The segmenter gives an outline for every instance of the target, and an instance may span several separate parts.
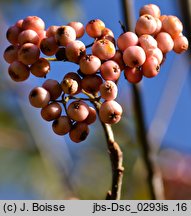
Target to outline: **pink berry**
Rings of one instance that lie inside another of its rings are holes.
[[[173,48],[174,52],[178,53],[179,54],[185,52],[188,48],[189,44],[188,40],[185,36],[181,35],[182,36],[178,36],[174,38],[174,46]]]
[[[155,57],[156,58],[157,58],[159,64],[161,64],[164,56],[163,55],[162,51],[157,47],[158,48],[152,49],[147,50],[146,54],[147,58],[151,56]]]
[[[37,32],[45,29],[45,24],[43,20],[39,17],[35,16],[29,16],[25,18],[22,23],[22,29],[26,30],[29,29],[33,30]]]
[[[70,129],[71,131],[72,125],[72,124],[70,120],[67,116],[60,116],[60,117],[54,120],[52,124],[52,128],[55,134],[56,133],[58,135],[64,135],[68,133],[69,133]]]
[[[21,32],[18,36],[18,41],[20,45],[22,45],[26,43],[31,43],[37,45],[38,45],[40,40],[38,35],[34,30],[28,29],[29,30],[25,30]]]
[[[30,74],[30,72],[29,67],[22,63],[18,61],[13,61],[10,65],[8,69],[8,72],[12,80],[17,81],[15,82],[19,82],[27,80]]]
[[[62,89],[58,81],[56,80],[51,79],[47,79],[43,84],[42,87],[47,90],[50,94],[50,98],[51,100],[55,100],[61,95],[62,91]]]
[[[145,62],[142,66],[142,71],[144,76],[148,78],[151,78],[156,76],[156,74],[157,76],[160,70],[160,68],[157,58],[156,58],[152,56],[148,58],[147,58]]]
[[[89,125],[95,122],[96,120],[96,111],[93,107],[89,107],[89,113],[87,117],[83,122],[84,122]]]
[[[114,56],[116,51],[115,48],[114,44],[110,41],[106,39],[100,39],[102,40],[95,41],[92,47],[92,51],[93,55],[97,56],[99,59],[103,60],[107,60],[113,57]]]
[[[8,63],[12,63],[12,62],[17,60],[18,58],[18,50],[19,50],[18,46],[11,45],[7,47],[4,52],[3,56],[6,62]]]
[[[84,35],[85,31],[84,25],[80,22],[74,21],[73,22],[69,22],[67,25],[72,27],[75,31],[76,33],[76,38],[80,38]]]
[[[131,83],[135,84],[141,81],[143,76],[142,71],[139,67],[129,68],[131,67],[126,67],[124,70],[124,74],[126,79]]]
[[[39,48],[35,45],[31,43],[24,43],[26,44],[22,45],[18,52],[18,60],[27,65],[33,64],[34,63],[39,59],[40,53],[40,52]]]
[[[113,100],[117,97],[118,89],[116,84],[112,81],[108,80],[101,84],[100,89],[100,94],[103,99],[108,100]]]
[[[119,79],[121,72],[119,65],[114,61],[113,60],[109,60],[105,62],[101,65],[100,70],[102,78],[105,80],[117,81]]]
[[[22,27],[23,19],[18,20],[15,24],[15,26],[16,26],[21,29],[22,29]]]
[[[49,73],[50,69],[50,65],[49,61],[44,58],[39,58],[36,62],[31,65],[30,69],[32,74],[37,77],[47,77],[45,76]]]
[[[82,85],[82,87],[86,92],[91,93],[95,95],[99,90],[100,86],[102,83],[103,82],[100,76],[93,74],[95,75],[87,75],[83,78],[81,83]]]
[[[49,38],[45,37],[47,38],[42,39],[40,44],[40,48],[42,53],[48,56],[52,56],[52,55],[56,54],[56,53],[58,50],[58,46],[56,41],[54,37],[47,37]]]
[[[59,103],[55,102],[53,102],[49,104],[41,109],[41,115],[43,119],[47,121],[51,121],[56,119],[60,117],[62,110],[62,109]]]
[[[110,37],[114,38],[114,34],[112,30],[108,28],[104,28],[102,31],[102,33],[101,37],[104,38],[102,37],[110,36]]]
[[[9,27],[9,28],[6,33],[6,37],[9,42],[13,45],[17,45],[18,43],[18,37],[22,30],[18,27],[14,25],[14,26]]]
[[[32,89],[29,95],[29,101],[31,105],[37,108],[42,108],[48,105],[48,104],[50,100],[50,95],[48,91],[42,87],[36,87]]]
[[[55,38],[59,46],[65,46],[76,39],[76,33],[74,29],[70,26],[60,26],[57,30],[55,36]]]
[[[128,47],[130,46],[134,46],[138,44],[138,38],[136,34],[132,32],[124,32],[126,33],[121,34],[117,40],[117,45],[120,50],[123,51]]]
[[[123,55],[122,51],[118,50],[117,49],[115,55],[109,60],[112,60],[118,64],[120,68],[121,72],[125,67],[125,64],[123,60]]]
[[[89,21],[85,28],[87,33],[90,37],[97,38],[101,37],[102,35],[102,31],[104,30],[105,26],[104,22],[98,19],[94,19],[94,20]]]
[[[157,42],[151,35],[145,34],[143,36],[142,34],[139,38],[139,44],[144,50],[146,54],[147,50],[157,48]]]
[[[162,23],[160,19],[159,18],[155,18],[155,19],[157,26],[157,27],[154,33],[153,34],[154,36],[158,34],[162,29]]]
[[[94,74],[100,69],[101,63],[100,59],[96,56],[90,54],[85,56],[84,56],[81,58],[79,63],[81,72],[84,74],[89,75]]]
[[[111,100],[110,101],[106,101],[103,103],[102,104],[99,111],[99,115],[100,119],[103,123],[112,124],[118,123],[120,121],[122,113],[122,109],[121,105],[116,102],[117,101]]]
[[[87,137],[89,133],[89,131],[88,124],[84,122],[79,122],[75,123],[72,127],[72,128],[69,133],[69,136],[72,141],[78,143],[84,141]]]
[[[68,116],[75,121],[84,121],[87,117],[89,113],[89,108],[87,104],[83,101],[74,101],[71,103],[70,104],[67,109]]]
[[[123,55],[123,59],[126,65],[133,68],[135,67],[139,67],[140,66],[144,63],[146,59],[146,55],[144,49],[139,46],[132,46],[128,47],[124,52]]]
[[[170,34],[169,34],[166,32],[159,32],[161,33],[157,34],[156,39],[158,46],[159,49],[164,53],[166,53],[172,50],[174,45],[173,39],[171,38]]]
[[[149,14],[153,16],[154,17],[159,18],[161,14],[160,8],[156,5],[154,4],[146,4],[148,5],[144,5],[143,8],[142,6],[139,13],[140,15],[141,16],[145,14]]]
[[[48,28],[46,31],[46,37],[54,37],[58,28],[59,28],[59,26],[53,25],[49,27]]]
[[[139,36],[143,34],[152,34],[156,31],[157,25],[156,21],[154,17],[148,14],[147,14],[140,16],[136,23],[135,31]]]
[[[78,40],[74,40],[76,41],[72,41],[66,46],[65,51],[66,58],[70,61],[75,63],[79,63],[81,57],[85,55],[86,53],[86,48],[83,42],[82,42]]]

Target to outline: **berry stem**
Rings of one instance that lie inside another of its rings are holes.
[[[147,180],[150,193],[150,198],[154,200],[159,199],[161,200],[164,199],[164,191],[161,173],[158,166],[156,162],[156,152],[153,152],[153,150],[146,135],[147,133],[145,125],[145,121],[144,117],[141,94],[141,89],[140,91],[139,85],[132,84],[133,104],[135,112],[136,124],[136,126],[138,141],[142,147],[143,157],[147,171]],[[132,6],[131,8],[132,1],[123,0],[122,3],[122,10],[124,18],[124,22],[125,22],[127,27],[127,31],[133,31],[132,24],[132,14],[131,16]]]
[[[107,143],[107,146],[110,158],[112,169],[112,184],[111,191],[108,191],[107,194],[106,199],[109,200],[120,200],[121,196],[122,181],[123,177],[124,168],[122,164],[123,164],[123,154],[117,142],[115,141],[113,132],[112,128],[110,124],[106,124],[100,121],[104,131]],[[87,95],[90,99],[94,99],[92,100],[90,100],[94,106],[99,116],[99,111],[101,104],[96,100],[94,100],[98,98],[95,98],[92,94],[85,92],[83,89],[83,93]]]

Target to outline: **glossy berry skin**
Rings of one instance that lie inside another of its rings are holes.
[[[74,29],[70,26],[60,26],[57,30],[55,36],[55,38],[59,46],[68,46],[66,45],[70,43],[70,42],[75,40],[76,38],[76,33]]]
[[[75,30],[76,34],[76,38],[80,38],[84,35],[85,31],[85,27],[84,26],[81,22],[73,21],[71,22],[70,22],[66,25],[70,26]]]
[[[116,102],[117,101],[111,100],[110,101],[106,101],[103,103],[102,104],[99,111],[99,115],[100,119],[103,123],[112,124],[118,123],[120,121],[122,113],[122,109],[121,105]]]
[[[142,66],[142,71],[144,76],[148,78],[151,78],[156,76],[156,74],[157,76],[160,70],[160,67],[158,61],[155,57],[151,56],[152,57],[147,58],[145,62]]]
[[[30,69],[32,74],[37,77],[46,77],[47,73],[48,74],[50,70],[50,65],[49,61],[44,58],[39,58],[35,63],[31,65]]]
[[[139,67],[140,66],[144,63],[146,59],[146,55],[144,49],[139,46],[130,46],[132,47],[128,47],[124,52],[123,55],[123,59],[126,65],[133,68],[135,67]]]
[[[136,67],[133,68],[127,67],[124,69],[124,74],[126,79],[131,83],[135,84],[140,82],[141,81],[143,77],[142,70],[140,68]]]
[[[53,102],[49,104],[48,105],[41,109],[41,115],[43,119],[47,121],[51,121],[56,119],[60,117],[62,110],[62,109],[59,103],[55,102]]]
[[[81,58],[79,63],[81,72],[86,75],[89,75],[94,74],[100,69],[101,63],[100,59],[97,56],[89,54],[89,55],[84,56]]]
[[[17,45],[18,43],[18,37],[22,30],[18,27],[15,25],[10,27],[9,27],[6,33],[6,37],[9,42],[13,45]]]
[[[117,40],[117,45],[120,50],[123,51],[130,46],[134,46],[138,44],[138,38],[136,34],[132,32],[128,31],[130,32],[126,32],[120,35]]]
[[[89,125],[95,122],[96,120],[96,111],[93,107],[89,107],[89,113],[87,117],[83,122],[84,122]]]
[[[156,39],[158,46],[158,47],[164,54],[171,51],[173,49],[174,43],[172,37],[166,32],[159,32],[161,33],[157,34]]]
[[[164,55],[163,54],[161,50],[157,47],[158,48],[152,49],[147,50],[146,54],[147,58],[151,56],[155,57],[156,58],[157,58],[159,64],[161,64],[163,60]]]
[[[38,35],[34,30],[28,29],[29,30],[25,30],[21,32],[18,36],[18,39],[19,45],[22,45],[26,43],[32,43],[36,45],[38,45],[40,41],[40,39]]]
[[[48,104],[50,100],[50,94],[47,90],[42,87],[36,87],[32,89],[29,95],[29,101],[31,105],[37,108],[42,108],[48,105]]]
[[[139,12],[140,16],[145,15],[143,14],[148,14],[153,16],[154,17],[159,18],[161,14],[160,8],[156,5],[154,4],[146,4],[148,5],[144,5],[143,8],[142,6]]]
[[[19,47],[17,46],[11,45],[7,47],[4,52],[3,56],[6,62],[8,63],[12,63],[12,62],[17,60],[18,58],[18,53]]]
[[[140,36],[140,35],[147,34],[152,34],[156,31],[157,25],[156,21],[154,17],[148,14],[147,14],[140,16],[136,23],[135,30],[136,34]]]
[[[75,63],[79,63],[79,62],[81,58],[81,57],[86,55],[86,48],[83,42],[79,41],[80,40],[76,40],[71,42],[66,46],[65,50],[65,54],[67,59],[68,60]]]
[[[26,44],[22,45],[18,52],[18,60],[27,65],[33,64],[34,63],[39,59],[40,53],[40,52],[39,48],[35,45],[31,43],[24,43]]]
[[[113,57],[114,56],[116,51],[115,48],[114,44],[110,41],[106,39],[100,39],[102,40],[95,41],[92,47],[92,51],[93,55],[97,56],[99,59],[103,60],[107,60]]]
[[[105,62],[101,65],[100,69],[101,75],[104,80],[108,80],[115,81],[119,79],[121,72],[119,65],[114,61],[113,60],[109,60]]]
[[[46,37],[54,37],[56,33],[57,29],[61,26],[53,25],[51,27],[50,25],[46,31]]]
[[[45,38],[41,40],[40,44],[40,48],[42,53],[48,56],[52,56],[52,55],[56,54],[57,50],[58,52],[58,48],[59,48],[57,43],[54,37],[53,36],[51,37],[47,37],[49,38],[45,37]]]
[[[60,98],[61,92],[62,94],[62,89],[58,81],[56,80],[51,79],[47,79],[42,85],[43,88],[47,90],[50,94],[50,99],[52,100],[56,100],[59,96]]]
[[[179,54],[185,52],[188,48],[189,44],[188,40],[185,36],[181,35],[179,36],[178,36],[174,38],[174,46],[173,48],[174,52],[178,53]]]
[[[117,97],[118,89],[116,84],[112,81],[108,81],[110,80],[106,81],[102,84],[101,83],[100,90],[100,94],[103,99],[108,100],[113,100]]]
[[[76,143],[78,143],[84,141],[87,137],[89,133],[89,131],[88,124],[84,122],[79,122],[75,123],[72,127],[72,128],[69,133],[69,136],[72,141]]]
[[[13,61],[10,65],[8,69],[8,71],[9,75],[13,81],[19,82],[27,80],[30,74],[30,72],[29,67],[22,63],[18,61]]]
[[[98,38],[102,36],[102,31],[104,30],[105,26],[104,22],[99,19],[95,19],[90,21],[89,21],[86,26],[85,29],[86,29],[86,33],[91,37],[94,38]]]
[[[96,94],[99,90],[100,86],[102,83],[103,82],[100,76],[96,75],[86,75],[82,80],[81,82],[82,86],[82,87],[85,91],[89,93]]]
[[[35,31],[38,32],[45,29],[45,24],[43,20],[39,17],[35,16],[29,16],[25,18],[22,23],[22,29],[27,30],[25,29],[30,29]]]
[[[67,116],[60,116],[60,117],[54,120],[52,124],[52,128],[55,134],[56,133],[58,135],[64,135],[68,133],[69,133],[70,129],[71,131],[72,125],[72,124],[70,120]]]
[[[89,108],[87,104],[85,102],[81,101],[74,101],[68,106],[67,111],[68,115],[72,120],[77,121],[84,121],[87,117],[89,113]]]

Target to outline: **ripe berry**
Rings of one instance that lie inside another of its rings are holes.
[[[142,66],[142,71],[144,76],[148,78],[151,78],[156,76],[156,74],[157,76],[160,70],[160,66],[158,62],[157,58],[156,58],[152,56],[148,58],[147,58],[145,62]]]
[[[100,76],[96,75],[86,75],[82,80],[81,85],[82,83],[82,87],[86,92],[90,93],[95,94],[99,91],[100,86],[102,83],[103,82]]]
[[[174,43],[172,37],[166,32],[159,32],[161,33],[157,34],[156,39],[158,46],[158,47],[164,54],[172,50],[174,45]]]
[[[51,27],[50,25],[46,31],[46,37],[54,37],[56,32],[59,27],[60,26],[52,25]]]
[[[25,18],[22,23],[22,29],[27,30],[25,29],[30,29],[35,31],[38,32],[45,29],[45,24],[43,20],[39,17],[35,16],[29,16]]]
[[[26,43],[31,43],[37,45],[39,44],[40,39],[38,35],[34,30],[28,29],[29,30],[25,30],[21,32],[18,36],[18,41],[20,45],[22,45]]]
[[[44,54],[48,56],[52,56],[52,55],[56,54],[56,53],[58,50],[58,46],[56,41],[54,37],[52,36],[53,37],[48,37],[47,39],[47,37],[41,40],[40,47],[41,50],[43,54]]]
[[[155,22],[156,20],[157,27],[154,33],[153,34],[154,36],[158,34],[162,29],[162,22],[159,18],[155,18]]]
[[[17,82],[25,81],[29,77],[30,73],[29,67],[22,63],[18,61],[15,61],[11,63],[8,69],[8,72],[12,80],[16,81]]]
[[[72,124],[70,120],[67,116],[60,116],[60,117],[53,121],[52,126],[52,128],[55,134],[56,133],[58,135],[64,135],[68,133],[69,133],[70,129],[71,131],[72,125]]]
[[[87,117],[83,122],[84,122],[89,125],[95,122],[96,120],[96,111],[93,107],[89,107],[89,113]]]
[[[42,108],[48,105],[48,104],[50,100],[50,94],[47,90],[42,87],[36,87],[32,89],[29,95],[29,101],[31,105],[37,108]]]
[[[78,93],[78,84],[76,80],[69,78],[64,78],[61,83],[61,87],[64,93],[68,94],[73,95]]]
[[[189,44],[188,40],[185,36],[181,35],[182,36],[178,36],[174,38],[174,46],[173,48],[174,52],[178,53],[178,54],[182,53],[188,49]]]
[[[65,52],[65,47],[60,47],[59,49],[58,47],[57,53],[56,51],[55,56],[58,61],[63,61],[67,60]]]
[[[102,31],[104,30],[105,26],[104,22],[98,19],[94,19],[94,20],[89,21],[85,28],[87,33],[90,37],[97,38],[101,37],[102,35]]]
[[[157,5],[153,4],[146,4],[148,5],[144,5],[143,8],[142,6],[139,13],[140,15],[141,16],[145,14],[149,14],[153,16],[154,17],[159,18],[161,14],[160,9]]]
[[[112,124],[118,123],[120,121],[122,113],[122,109],[121,105],[116,102],[117,101],[111,100],[109,101],[105,101],[101,106],[99,111],[99,115],[100,119],[103,123]]]
[[[66,25],[70,26],[75,30],[76,34],[76,38],[80,38],[84,35],[85,31],[84,25],[80,22],[72,21],[74,22],[70,22]]]
[[[43,84],[42,87],[47,90],[50,94],[50,98],[51,100],[55,100],[61,95],[62,91],[62,89],[58,81],[56,80],[51,79],[47,79]]]
[[[85,140],[87,137],[89,133],[89,129],[87,123],[83,122],[79,122],[75,123],[72,127],[72,128],[69,133],[69,136],[72,141],[78,143]]]
[[[123,59],[126,65],[133,68],[135,67],[139,67],[140,66],[144,63],[146,59],[146,55],[143,49],[139,46],[132,46],[128,47],[124,52],[123,55]]]
[[[152,49],[147,50],[146,54],[147,58],[151,56],[155,57],[156,58],[157,58],[159,64],[161,64],[164,56],[163,55],[162,51],[157,47],[158,48]]]
[[[135,84],[141,81],[143,76],[141,68],[137,67],[132,68],[128,67],[127,66],[124,70],[124,74],[126,79],[131,83],[134,83]]]
[[[104,80],[110,80],[115,81],[119,79],[121,71],[119,66],[116,62],[112,60],[109,60],[105,62],[101,65],[100,69],[101,75]]]
[[[66,46],[65,50],[66,58],[70,61],[75,63],[79,63],[81,57],[85,55],[86,53],[86,48],[83,42],[79,41],[80,40],[76,40],[71,42]]]
[[[34,63],[39,59],[40,53],[40,52],[39,48],[35,45],[31,43],[24,43],[26,44],[22,45],[18,52],[18,60],[27,65],[33,64]]]
[[[115,55],[115,50],[116,52],[114,44],[110,41],[106,39],[100,39],[102,40],[95,41],[92,47],[92,51],[93,55],[97,56],[99,59],[103,60],[107,60],[111,58]]]
[[[32,74],[36,76],[37,77],[46,77],[47,73],[48,74],[50,70],[50,65],[49,61],[44,58],[39,58],[36,62],[31,65],[30,69]]]
[[[82,88],[81,85],[81,79],[79,75],[77,73],[73,72],[70,72],[66,74],[63,79],[71,79],[77,82],[78,89],[77,90],[75,93],[76,94],[80,93]]]
[[[47,121],[51,121],[56,119],[60,117],[62,110],[62,109],[59,103],[55,102],[54,102],[52,103],[51,103],[41,109],[41,115],[43,119]]]
[[[87,104],[83,101],[74,101],[71,103],[70,104],[67,109],[68,116],[75,121],[84,121],[87,117],[89,113],[89,108]]]
[[[94,74],[100,69],[101,63],[100,59],[96,56],[90,54],[85,56],[84,56],[80,59],[79,66],[80,64],[80,69],[82,73],[87,75]]]
[[[100,86],[100,94],[103,99],[108,100],[113,100],[117,97],[118,89],[116,84],[112,81],[108,81],[110,80],[106,81],[102,84]]]
[[[141,35],[138,40],[139,40],[139,44],[144,50],[146,54],[147,50],[157,48],[157,42],[151,35],[145,34],[143,35]]]
[[[11,45],[7,47],[4,52],[3,56],[6,62],[8,63],[12,63],[12,62],[17,60],[18,58],[18,50],[19,50],[18,46]]]
[[[14,25],[14,26],[9,27],[6,33],[6,37],[9,42],[13,45],[17,45],[18,43],[18,37],[20,33],[22,30],[18,27]]]
[[[65,46],[76,39],[76,33],[74,29],[70,26],[60,26],[57,30],[55,36],[55,38],[59,46]]]
[[[135,30],[136,34],[140,35],[139,36],[143,34],[152,34],[156,31],[157,25],[156,21],[154,17],[148,14],[143,14],[145,15],[140,16],[136,23]]]
[[[123,60],[123,55],[122,51],[118,50],[117,49],[115,55],[109,60],[112,60],[118,64],[120,68],[121,72],[124,68],[125,66],[125,64]]]
[[[117,41],[117,45],[120,50],[123,51],[128,47],[130,46],[134,46],[138,44],[138,38],[136,34],[132,32],[126,32],[122,34],[118,37]]]

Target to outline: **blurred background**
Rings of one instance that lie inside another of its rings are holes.
[[[29,79],[22,83],[14,83],[7,75],[8,64],[3,59],[3,52],[9,44],[6,40],[6,32],[9,26],[13,25],[18,20],[30,15],[36,15],[43,19],[47,28],[51,25],[64,25],[71,21],[79,21],[85,24],[92,19],[98,18],[104,21],[107,27],[112,29],[116,38],[123,32],[118,21],[123,21],[122,1],[110,0],[103,1],[99,0],[49,0],[45,1],[29,0],[0,0],[0,54],[0,177],[0,199],[105,199],[106,192],[110,189],[111,181],[111,170],[109,157],[107,152],[106,141],[99,121],[90,126],[90,133],[85,142],[77,144],[71,141],[68,136],[60,137],[54,134],[51,128],[51,123],[44,121],[40,116],[40,110],[31,107],[28,101],[28,94],[33,87],[41,85],[44,79],[38,79],[31,75]],[[180,55],[170,52],[158,76],[152,79],[143,79],[140,85],[140,90],[148,141],[157,151],[157,163],[160,167],[163,178],[166,199],[191,199],[191,108],[191,82],[190,55],[189,51]],[[125,169],[122,192],[122,199],[150,199],[146,178],[146,173],[139,141],[136,134],[135,115],[132,103],[132,89],[130,84],[126,82],[122,76],[119,82],[119,92],[117,101],[123,105],[124,113],[121,122],[113,127],[115,138],[124,153],[124,165]],[[185,6],[189,1],[168,0],[164,1],[150,0],[132,1],[131,9],[133,26],[138,17],[140,7],[149,3],[157,4],[161,10],[162,14],[176,15],[184,22],[185,34],[190,35],[189,26],[190,21],[186,15]],[[66,63],[51,62],[51,71],[47,77],[61,81],[65,73],[78,70],[77,65]],[[86,44],[90,44],[92,40],[86,36],[81,39]]]

